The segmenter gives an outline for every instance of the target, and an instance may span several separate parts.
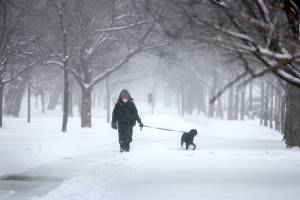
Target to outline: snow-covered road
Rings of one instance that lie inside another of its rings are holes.
[[[103,119],[96,119],[92,129],[79,129],[78,124],[78,119],[72,119],[68,134],[60,134],[58,123],[59,119],[39,119],[38,123],[29,125],[15,119],[9,119],[7,127],[0,135],[0,171],[2,175],[0,182],[0,200],[82,200],[92,200],[109,199],[113,200],[168,199],[199,199],[210,200],[229,199],[258,200],[295,198],[300,188],[300,151],[296,149],[289,150],[285,149],[280,134],[259,126],[256,121],[238,122],[230,122],[210,120],[203,117],[187,117],[183,119],[167,115],[144,116],[144,123],[156,126],[186,130],[197,128],[199,133],[195,140],[199,148],[195,151],[185,151],[179,147],[180,134],[144,128],[142,133],[136,128],[131,152],[120,154],[117,142],[117,135]],[[18,127],[11,128],[13,123],[19,123]],[[21,179],[19,180],[4,180],[2,179]]]

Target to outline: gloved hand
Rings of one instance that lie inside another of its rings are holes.
[[[117,129],[117,124],[113,122],[112,121],[111,126],[113,129]]]
[[[142,131],[143,126],[144,126],[142,122],[139,122],[140,131],[141,129]]]

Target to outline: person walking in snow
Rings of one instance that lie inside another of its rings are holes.
[[[138,111],[132,99],[128,90],[124,89],[119,93],[119,98],[113,110],[111,126],[114,129],[118,129],[119,139],[120,148],[120,152],[124,151],[129,152],[130,150],[130,144],[132,141],[132,137],[133,129],[134,125],[135,127],[136,121],[138,122],[140,127],[143,128],[143,124],[138,114]]]

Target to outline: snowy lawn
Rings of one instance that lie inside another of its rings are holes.
[[[217,200],[222,199],[235,200],[279,200],[291,198],[297,198],[300,188],[300,151],[296,149],[286,149],[279,133],[259,126],[257,121],[231,122],[211,120],[203,117],[188,117],[182,118],[169,115],[156,115],[143,117],[144,123],[148,125],[184,130],[194,128],[199,129],[195,141],[198,147],[195,151],[185,151],[179,146],[181,134],[145,128],[141,133],[136,126],[131,152],[120,154],[116,131],[112,130],[103,118],[94,118],[94,127],[90,129],[80,129],[79,124],[79,118],[70,119],[69,132],[64,134],[60,132],[60,118],[46,118],[34,119],[33,124],[26,124],[24,119],[6,119],[6,128],[0,130],[0,172],[2,176],[21,174],[29,179],[24,185],[34,182],[39,183],[28,188],[11,180],[0,180],[0,199],[65,200],[83,200],[120,199],[124,200],[159,199],[186,199]]]

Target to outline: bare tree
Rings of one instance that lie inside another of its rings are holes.
[[[2,0],[0,3],[0,66],[0,127],[4,126],[2,121],[3,113],[3,102],[4,88],[7,84],[12,82],[21,75],[23,74],[33,67],[39,61],[34,55],[34,51],[33,47],[37,41],[39,37],[36,33],[32,33],[31,30],[32,26],[29,25],[30,17],[26,15],[25,8],[27,9],[30,5],[28,5],[21,3],[17,6],[10,1],[6,0]],[[20,20],[23,18],[29,19],[27,20]],[[29,24],[25,24],[26,21]]]
[[[300,126],[299,120],[300,104],[296,102],[298,98],[300,83],[300,61],[299,57],[300,53],[299,36],[299,1],[287,0],[285,1],[251,0],[239,0],[235,1],[227,0],[209,0],[199,1],[179,0],[159,2],[149,0],[148,9],[155,13],[158,12],[164,16],[165,21],[161,21],[161,25],[165,30],[166,34],[172,37],[192,39],[201,43],[205,41],[231,51],[239,53],[243,59],[256,63],[255,67],[247,67],[245,62],[246,69],[245,73],[241,74],[236,82],[242,79],[244,83],[248,83],[252,79],[261,77],[268,73],[287,83],[286,112],[285,120],[284,137],[288,147],[296,146],[300,146],[299,134]],[[227,89],[231,87],[226,87],[218,93],[220,95]],[[158,11],[152,11],[154,6]],[[289,97],[291,94],[293,98]]]
[[[140,16],[136,14],[136,10],[132,6],[128,6],[127,1],[112,1],[106,2],[84,1],[75,1],[71,12],[76,20],[73,25],[74,38],[76,41],[76,47],[73,53],[74,57],[68,70],[72,75],[78,84],[82,95],[80,110],[82,127],[92,127],[91,114],[92,100],[91,96],[93,88],[100,82],[104,80],[111,74],[123,67],[129,62],[131,58],[140,53],[163,45],[160,43],[152,43],[148,46],[145,42],[154,27],[154,19],[151,17]],[[55,60],[47,64],[56,64],[63,67],[65,63]]]

